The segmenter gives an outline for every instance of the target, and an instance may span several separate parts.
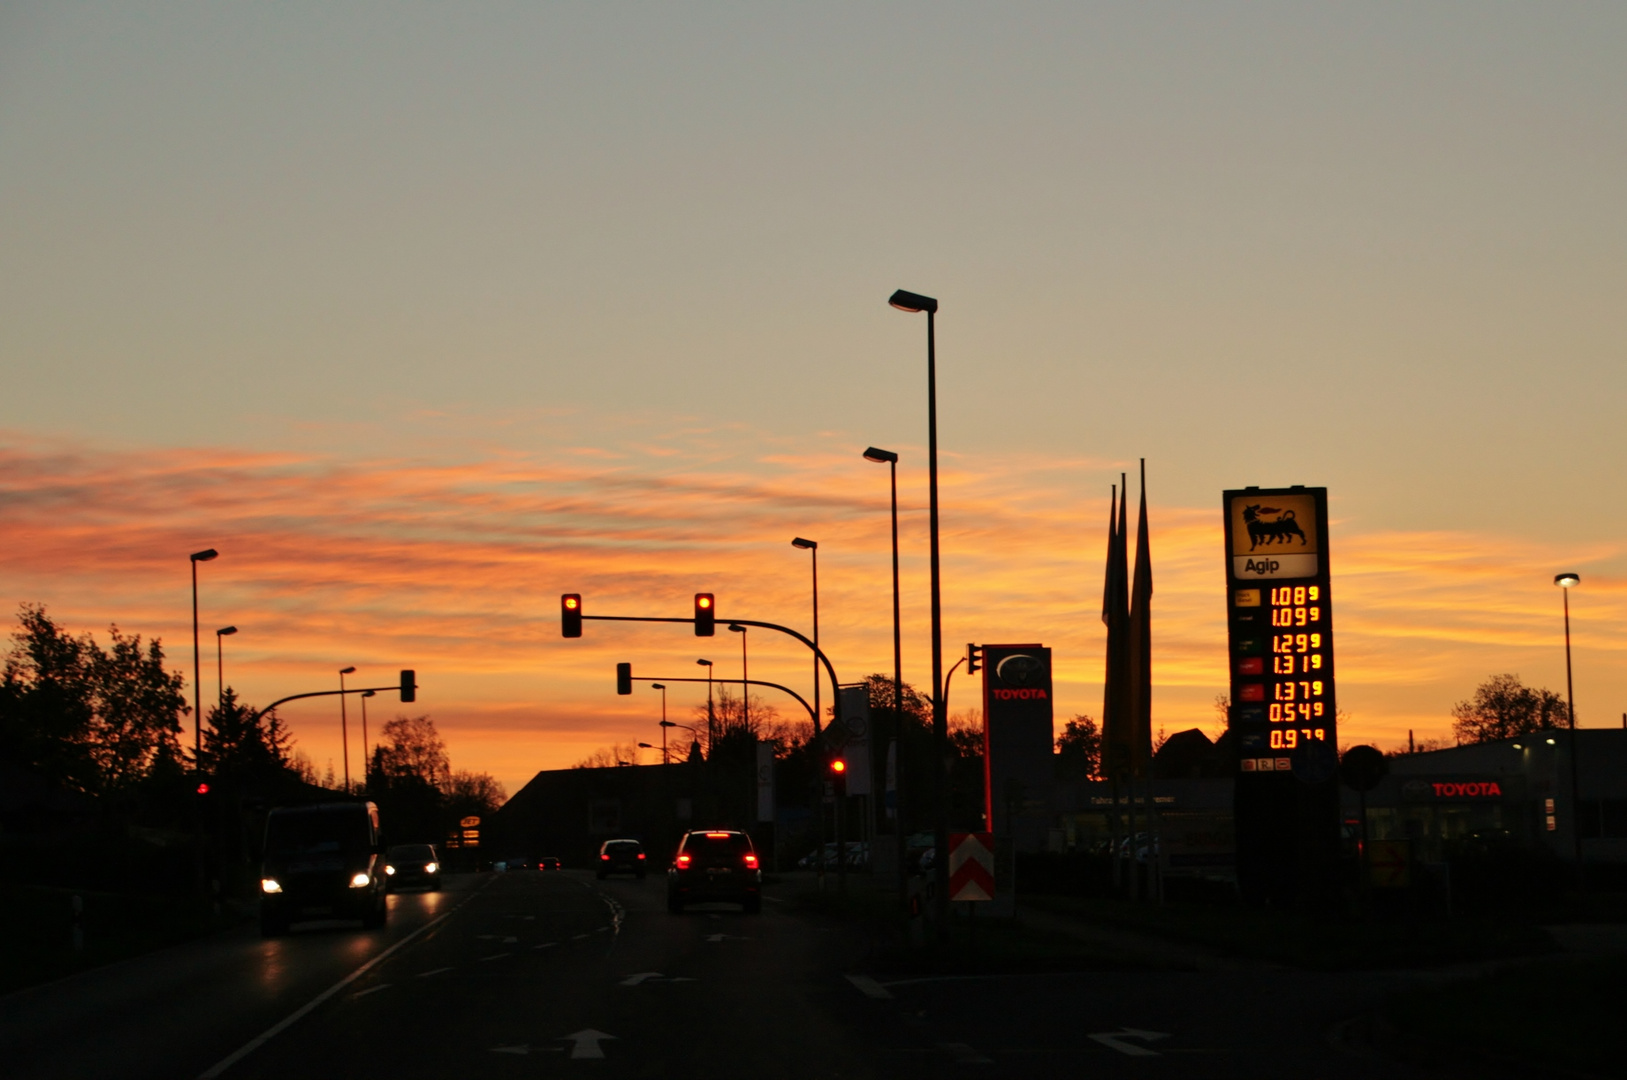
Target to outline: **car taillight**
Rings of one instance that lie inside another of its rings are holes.
[[[637,859],[642,860],[646,859],[646,854],[642,852],[638,852],[636,856]]]
[[[679,868],[687,868],[691,862],[691,856],[687,855],[679,855],[676,860],[676,862]]]
[[[609,861],[611,857],[608,853],[601,854],[601,859],[605,861]]]
[[[748,854],[743,857],[747,868],[754,869],[758,868],[758,858],[753,854]]]

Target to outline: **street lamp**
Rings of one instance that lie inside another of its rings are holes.
[[[352,665],[339,670],[341,709],[343,757],[344,765],[344,789],[348,795],[351,790],[348,767],[348,742],[345,687],[344,682],[344,676],[355,672],[356,668]]]
[[[747,662],[747,634],[748,628],[736,623],[729,623],[728,631],[741,634],[742,640],[742,723],[745,730],[749,732],[749,674]]]
[[[697,659],[696,663],[707,668],[708,692],[707,733],[708,737],[708,753],[714,736],[715,718],[713,699],[713,663],[707,659]]]
[[[948,862],[949,800],[945,772],[948,759],[947,717],[942,690],[941,604],[935,369],[935,315],[938,309],[938,300],[899,289],[889,298],[890,305],[902,311],[927,314],[928,404],[929,414],[929,510],[930,588],[933,728],[936,766],[932,771],[935,781],[935,862],[936,902],[940,940],[947,942],[949,913]]]
[[[791,541],[793,547],[810,551],[812,564],[813,641],[816,651],[819,647],[819,617],[817,563],[818,542],[798,537]],[[815,717],[820,717],[820,667],[817,651],[813,658],[813,680]]]
[[[1571,795],[1572,804],[1571,821],[1578,880],[1582,873],[1582,853],[1580,831],[1580,810],[1581,800],[1578,785],[1578,764],[1579,751],[1575,717],[1568,601],[1569,590],[1580,584],[1580,576],[1572,571],[1555,575],[1554,584],[1562,589],[1563,600],[1567,687],[1567,705],[1570,751]]]
[[[214,560],[219,554],[216,549],[211,548],[193,553],[189,556],[191,568],[194,648],[194,725],[195,729],[194,756],[195,762],[201,750],[201,707],[200,692],[201,670],[197,578],[197,563]]]
[[[362,764],[363,778],[363,789],[367,789],[369,778],[371,755],[369,743],[366,700],[377,695],[375,690],[366,690],[361,695],[361,703],[363,735],[363,745],[364,759]]]
[[[224,636],[236,635],[238,628],[234,625],[221,628],[216,630],[217,642],[217,688],[218,706],[224,708],[223,658],[222,640]]]
[[[670,764],[670,759],[667,747],[667,728],[670,726],[667,721],[666,685],[659,683],[652,683],[650,688],[660,690],[662,695],[662,715],[661,719],[662,737],[662,749],[663,764]]]
[[[897,854],[901,896],[907,892],[907,879],[904,873],[907,845],[904,827],[903,797],[901,792],[904,723],[902,705],[900,594],[897,487],[896,483],[897,453],[869,446],[862,455],[870,462],[889,464],[891,485],[892,576],[893,596],[894,706],[896,728],[894,793],[897,804],[895,811],[895,831],[897,835]]]

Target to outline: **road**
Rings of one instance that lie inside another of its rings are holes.
[[[617,1076],[798,1078],[937,1077],[1403,1077],[1415,1074],[1338,1045],[1337,1022],[1373,1006],[1399,977],[1322,975],[1266,969],[1210,971],[1108,970],[974,976],[907,976],[878,969],[865,937],[841,924],[791,913],[771,899],[760,917],[718,904],[669,915],[658,879],[595,881],[590,874],[568,871],[449,877],[443,893],[393,895],[390,927],[376,933],[331,923],[266,943],[244,930],[143,957],[0,999],[0,1055],[9,1077],[204,1078]]]

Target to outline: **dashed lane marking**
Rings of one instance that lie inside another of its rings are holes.
[[[442,967],[419,973],[416,977],[425,978],[453,970],[453,967]]]
[[[512,954],[505,952],[480,958],[479,962],[485,962],[498,959],[506,958],[512,955]]]
[[[392,984],[379,984],[359,992],[352,997],[354,998],[360,998],[379,991],[389,988]]]
[[[557,942],[546,942],[533,946],[533,950],[538,950],[555,947],[560,943]]]
[[[847,980],[866,996],[878,1000],[892,1000],[894,995],[870,976],[860,973],[846,975]]]
[[[941,1043],[939,1048],[952,1054],[958,1064],[993,1064],[993,1059],[980,1053],[968,1044],[960,1043]]]

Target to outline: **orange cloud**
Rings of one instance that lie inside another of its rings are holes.
[[[659,740],[657,695],[614,696],[613,664],[631,660],[642,678],[687,675],[704,655],[722,677],[740,670],[736,635],[696,640],[684,626],[591,623],[579,642],[558,637],[558,594],[581,591],[588,614],[687,615],[693,591],[717,592],[720,614],[810,628],[809,555],[788,545],[795,534],[820,541],[821,637],[844,680],[892,668],[887,471],[859,458],[860,443],[833,434],[809,450],[748,429],[638,422],[636,440],[606,447],[573,436],[570,422],[550,416],[545,451],[454,437],[467,418],[450,418],[422,440],[434,453],[337,450],[302,454],[61,444],[15,433],[0,442],[0,502],[6,538],[0,561],[13,602],[39,601],[75,630],[116,623],[163,639],[176,666],[191,670],[188,552],[213,545],[223,556],[200,568],[205,698],[214,692],[212,628],[234,622],[243,632],[227,642],[227,678],[254,702],[335,685],[337,668],[355,663],[359,679],[390,683],[399,666],[419,669],[420,703],[449,737],[455,766],[493,771],[513,789],[539,768],[567,765],[601,744]],[[1333,524],[1337,650],[1346,740],[1404,741],[1407,728],[1444,735],[1451,703],[1495,670],[1563,688],[1557,594],[1549,583],[1560,549],[1472,533],[1363,533]],[[945,457],[942,480],[946,668],[968,641],[1042,641],[1056,649],[1059,719],[1101,708],[1101,577],[1111,462]],[[1155,727],[1213,726],[1212,698],[1227,689],[1219,512],[1160,504],[1153,501]],[[1585,721],[1603,722],[1625,690],[1617,673],[1627,592],[1620,580],[1590,574],[1572,604],[1578,642],[1578,708]],[[900,500],[906,679],[928,684],[925,453],[901,447]],[[751,672],[809,693],[810,657],[789,638],[751,632]],[[337,706],[329,702],[287,708],[296,739],[319,764],[340,761]],[[704,687],[672,688],[675,714],[704,700]],[[957,676],[951,709],[975,705],[972,683]],[[373,701],[373,726],[400,707],[382,697]],[[1617,554],[1611,549],[1565,555],[1582,565]]]

